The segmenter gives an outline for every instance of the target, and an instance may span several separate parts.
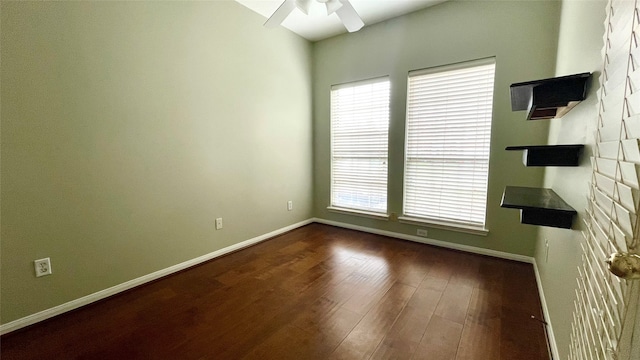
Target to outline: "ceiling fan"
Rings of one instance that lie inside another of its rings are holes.
[[[327,16],[336,13],[349,32],[354,32],[360,30],[364,25],[364,23],[356,11],[348,0],[285,0],[264,24],[267,27],[275,27],[281,24],[296,7],[308,16],[309,12],[309,8],[312,1],[316,1],[325,4],[327,11]]]

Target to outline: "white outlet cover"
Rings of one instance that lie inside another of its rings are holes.
[[[223,225],[222,218],[216,218],[215,222],[215,226],[216,230],[222,229],[223,227]]]
[[[52,274],[52,272],[50,258],[42,258],[44,259],[39,259],[34,261],[34,266],[36,277],[39,277]]]

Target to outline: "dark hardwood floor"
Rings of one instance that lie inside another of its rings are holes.
[[[442,359],[532,360],[549,359],[543,324],[530,316],[542,317],[532,265],[460,252],[317,224],[311,224],[241,251],[228,255],[2,337],[0,345],[2,359]]]

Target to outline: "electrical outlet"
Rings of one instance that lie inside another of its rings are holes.
[[[43,259],[35,260],[34,263],[36,277],[39,277],[52,274],[50,259],[51,258],[45,258]]]
[[[216,230],[219,230],[223,228],[223,224],[222,220],[224,219],[220,218],[216,218],[215,222],[215,226]]]
[[[428,232],[427,231],[426,229],[417,229],[417,234],[418,236],[427,237]]]
[[[293,209],[293,203],[291,200],[287,202],[287,209],[288,211],[292,211]]]

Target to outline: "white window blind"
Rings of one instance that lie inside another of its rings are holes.
[[[404,200],[404,216],[409,217],[480,228],[484,228],[485,222],[489,153],[495,66],[494,58],[443,67],[410,72],[408,83]]]
[[[387,173],[390,84],[388,77],[360,82],[333,86],[331,90],[331,147],[332,151],[331,176],[331,206],[341,208],[380,213],[387,213]]]

